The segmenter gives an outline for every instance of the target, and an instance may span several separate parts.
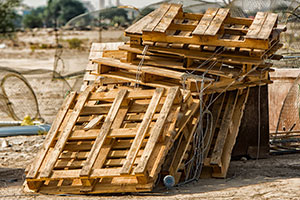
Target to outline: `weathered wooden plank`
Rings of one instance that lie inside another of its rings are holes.
[[[264,23],[260,31],[257,36],[258,39],[266,39],[264,40],[268,39],[274,27],[277,22],[278,18],[278,14],[272,13],[268,13],[268,14]]]
[[[217,34],[217,33],[220,29],[223,23],[223,22],[229,14],[229,9],[224,8],[220,8],[207,29],[204,34],[205,35],[213,36]]]
[[[86,163],[82,169],[80,175],[81,177],[85,176],[85,177],[89,176],[90,173],[101,148],[102,147],[107,136],[114,121],[120,107],[127,93],[127,90],[123,89],[121,90],[120,90],[113,104],[110,109],[108,114],[105,119],[104,123],[101,128],[96,140],[94,144],[86,161]]]
[[[148,130],[150,124],[152,120],[153,116],[156,111],[156,109],[159,104],[161,98],[163,94],[164,90],[163,88],[156,88],[155,92],[147,109],[146,113],[142,122],[139,128],[136,136],[126,158],[126,161],[123,166],[121,172],[121,174],[129,174],[135,159],[141,147],[143,141]]]
[[[141,158],[141,160],[138,164],[138,166],[134,169],[134,173],[137,174],[144,174],[147,165],[150,157],[161,133],[164,125],[168,116],[174,101],[179,92],[179,87],[174,87],[176,88],[170,88],[166,99],[159,116],[155,124],[155,125],[151,131],[149,139],[144,150],[144,152]]]
[[[100,183],[95,185],[95,187],[93,191],[89,191],[89,193],[93,194],[108,193],[121,193],[138,192],[142,192],[151,191],[152,189],[153,183],[139,185],[133,184],[120,187],[120,184],[116,185],[112,185],[111,183]],[[48,194],[83,194],[82,189],[83,191],[84,187],[80,185],[69,187],[71,186],[42,186],[40,190],[41,193]]]
[[[171,6],[162,19],[155,28],[154,31],[159,32],[165,32],[168,28],[172,22],[174,18],[175,18],[179,11],[182,7],[182,5],[178,4],[172,4]]]
[[[198,50],[194,50],[188,49],[190,50],[182,49],[175,49],[156,47],[149,47],[149,48],[152,52],[163,53],[167,53],[169,54],[181,56],[189,58],[193,58],[202,60],[206,60],[210,59],[212,60],[216,59],[220,62],[226,63],[247,64],[247,63],[256,64],[256,65],[262,63],[262,59],[254,57],[245,56],[245,55],[230,54],[225,52],[220,55],[212,53],[206,52],[199,52]],[[119,48],[130,51],[138,53],[142,53],[142,47],[129,47],[128,45],[124,45],[119,47]],[[148,53],[150,54],[148,55],[154,55],[152,54]]]
[[[157,68],[149,66],[144,66],[139,70],[137,65],[135,65],[127,63],[123,63],[118,60],[110,58],[100,58],[102,59],[92,60],[95,62],[99,64],[100,65],[108,65],[106,66],[122,69],[129,70],[129,71],[145,73],[160,76],[167,77],[181,80],[184,76],[188,75],[186,73],[177,71],[160,68]],[[187,80],[191,79],[191,81],[193,81],[197,78],[193,77],[195,78],[188,78]],[[199,81],[203,79],[202,78],[201,79],[200,76],[196,79]],[[208,78],[204,78],[204,81],[209,81],[209,79]],[[105,74],[104,72],[103,75]]]
[[[208,29],[208,28],[211,23],[211,22],[217,13],[218,12],[218,8],[211,8],[207,9],[204,15],[200,21],[196,28],[192,33],[194,35],[204,35],[206,30]]]
[[[162,4],[157,10],[157,12],[153,15],[152,20],[151,22],[147,24],[147,26],[142,30],[145,31],[153,31],[155,28],[159,23],[170,8],[171,6],[171,4]]]
[[[46,178],[50,176],[53,168],[60,154],[61,153],[74,126],[78,117],[79,117],[80,113],[84,106],[90,94],[90,92],[94,90],[95,86],[93,84],[92,86],[88,86],[84,92],[80,95],[71,115],[67,124],[55,145],[53,151],[51,152],[51,156],[47,162],[44,169],[41,171],[41,175],[39,176]]]
[[[125,165],[125,160],[126,162],[125,158],[116,158],[112,159],[107,159],[104,164],[105,167],[121,167],[124,163]],[[134,162],[134,164],[138,164],[140,160],[140,159],[141,158],[137,157]]]
[[[224,148],[222,158],[222,164],[221,173],[213,173],[212,175],[213,177],[224,178],[226,177],[229,166],[230,163],[232,150],[235,144],[236,140],[239,130],[239,128],[243,114],[245,106],[246,103],[248,98],[250,88],[247,88],[238,98],[234,111],[232,119],[232,124],[230,128]]]
[[[96,105],[98,106],[88,106],[84,108],[82,113],[83,115],[98,114],[105,114],[109,112],[109,110],[110,106],[101,106]],[[148,105],[147,103],[139,104],[134,104],[129,108],[129,112],[132,113],[138,113],[143,112],[147,109]],[[157,112],[159,112],[162,106],[162,104],[159,104]]]
[[[126,97],[124,98],[129,99],[151,99],[153,95],[155,90],[153,89],[146,89],[144,90],[136,90],[128,91],[128,93]],[[117,89],[113,90],[112,90],[105,92],[93,92],[90,97],[89,99],[92,100],[97,100],[110,101],[114,100],[114,99],[117,94],[119,90]]]
[[[269,42],[264,40],[254,40],[250,38],[246,38],[245,40],[233,41],[229,39],[222,39],[215,37],[202,37],[199,35],[195,35],[188,37],[184,36],[186,37],[175,35],[167,35],[162,33],[156,32],[145,32],[142,37],[144,41],[162,42],[173,43],[185,43],[190,44],[205,45],[214,46],[241,47],[257,49],[268,49],[269,47]]]
[[[220,129],[218,133],[217,138],[211,158],[210,163],[210,164],[215,165],[221,166],[222,164],[222,160],[221,160],[223,152],[224,147],[230,126],[234,111],[238,95],[237,96],[237,91],[234,91],[230,92],[226,106],[223,117]]]
[[[255,17],[251,25],[248,30],[248,33],[246,34],[246,38],[256,39],[258,38],[258,34],[260,31],[262,27],[267,16],[267,13],[262,12],[258,12]]]
[[[142,30],[151,22],[152,22],[154,16],[156,16],[160,11],[161,10],[157,9],[153,11],[135,23],[133,24],[125,30],[125,33],[128,34],[135,34],[140,35],[142,34]]]
[[[69,139],[70,140],[85,140],[96,139],[99,133],[99,129],[91,129],[87,131],[81,130],[77,130],[72,133]],[[120,128],[118,129],[111,129],[108,136],[106,137],[111,138],[120,138],[135,137],[137,129],[135,128]]]
[[[48,133],[41,149],[34,160],[28,173],[26,176],[27,179],[35,178],[40,167],[49,149],[51,144],[52,144],[63,121],[70,107],[76,96],[76,92],[71,92],[68,96],[64,101],[64,102],[57,115]]]
[[[110,158],[126,158],[127,154],[128,154],[128,150],[112,150],[107,157]],[[137,156],[140,156],[138,157],[142,156],[142,155],[144,151],[145,150],[141,150],[139,151]]]
[[[184,127],[183,132],[180,139],[181,139],[179,145],[178,143],[178,148],[177,148],[172,161],[170,167],[169,171],[171,175],[175,175],[177,172],[179,168],[179,167],[183,160],[183,158],[187,150],[192,138],[194,132],[186,127]]]
[[[212,142],[214,137],[215,131],[218,125],[218,123],[220,120],[220,116],[223,106],[225,100],[226,92],[222,94],[221,94],[216,101],[215,101],[210,110],[212,114],[212,116],[213,122],[212,120],[213,126],[211,134],[213,135],[209,136],[206,136],[204,142],[205,143],[207,147],[205,151],[203,153],[203,158],[206,159],[208,155]]]
[[[98,125],[98,123],[105,117],[102,115],[98,115],[98,116],[89,121],[89,122],[84,128],[84,130],[88,130],[93,128]]]
[[[80,177],[80,174],[81,170],[79,169],[74,169],[70,170],[53,170],[53,171],[52,175],[48,178],[34,179],[32,180],[50,180],[69,179],[76,179]],[[120,176],[119,170],[120,172],[121,168],[108,168],[106,169],[93,169],[91,173],[91,178],[103,178],[116,177]]]
[[[129,149],[131,147],[134,140],[135,139],[126,139],[128,138],[124,139],[123,138],[121,139],[116,141],[116,143],[115,143],[113,148],[114,150],[119,149]],[[144,139],[143,142],[142,147],[144,147],[145,146],[147,141],[148,141],[148,139]]]

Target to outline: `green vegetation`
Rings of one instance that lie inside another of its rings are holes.
[[[77,38],[73,38],[68,40],[67,41],[69,45],[70,49],[80,49],[83,42],[83,40]]]
[[[84,6],[80,1],[76,0],[48,0],[47,9],[45,10],[46,22],[47,27],[57,27],[62,26],[67,22],[74,17],[83,13],[86,12],[86,8]]]
[[[112,7],[104,10],[101,14],[101,18],[103,19],[107,19],[111,20],[111,25],[113,25],[117,23],[120,25],[122,25],[129,21],[128,17],[127,12],[125,9],[121,8]]]
[[[39,7],[35,9],[32,9],[29,14],[25,15],[23,19],[23,24],[25,28],[40,28],[44,26],[44,22],[45,14],[46,7]]]
[[[15,8],[19,6],[21,2],[21,0],[1,0],[0,3],[0,34],[3,35],[9,34],[15,31],[15,22],[18,17],[17,12],[16,14]]]

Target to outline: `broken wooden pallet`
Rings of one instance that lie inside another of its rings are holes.
[[[66,100],[44,142],[43,147],[27,172],[26,181],[26,186],[31,190],[47,193],[103,193],[148,191],[152,189],[166,155],[176,135],[181,134],[183,124],[177,122],[178,115],[185,116],[180,120],[186,122],[190,120],[190,113],[193,113],[199,104],[199,100],[193,100],[190,94],[182,96],[178,87],[174,87],[167,90],[162,88],[154,89],[135,89],[127,87],[114,88],[110,90],[104,86],[91,85],[81,94],[71,93]]]
[[[206,141],[204,143],[208,147],[203,153],[203,162],[204,166],[203,169],[202,176],[208,177],[224,178],[226,177],[230,162],[231,157],[231,153],[235,143],[243,113],[248,96],[249,92],[249,88],[242,90],[237,90],[224,93],[215,101],[211,108],[213,119],[213,126],[210,137],[205,137]]]
[[[163,5],[125,30],[126,35],[130,37],[130,44],[147,44],[174,48],[186,46],[193,46],[193,48],[203,49],[203,46],[221,46],[231,48],[240,48],[253,49],[257,49],[255,53],[264,54],[269,49],[274,47],[279,41],[278,32],[285,31],[284,27],[277,27],[277,14],[259,12],[254,19],[233,17],[230,16],[229,9],[225,8],[210,8],[203,14],[196,14],[183,12],[182,5],[176,4],[161,4]]]
[[[171,87],[178,86],[183,89],[187,89],[192,92],[199,93],[199,88],[201,88],[201,83],[203,80],[205,84],[204,86],[205,90],[202,92],[209,93],[220,92],[228,90],[242,89],[248,87],[270,83],[268,73],[273,70],[267,65],[260,69],[258,66],[250,65],[242,65],[242,67],[231,67],[221,65],[216,62],[211,64],[209,63],[203,66],[195,68],[188,68],[180,67],[179,64],[174,64],[174,62],[167,59],[153,59],[151,63],[147,63],[147,59],[144,58],[144,65],[138,66],[140,61],[128,63],[118,59],[115,59],[114,52],[110,51],[109,57],[92,60],[98,64],[97,72],[92,74],[113,79],[120,80],[153,87]],[[116,55],[120,54],[120,51],[115,51]],[[176,60],[175,58],[171,60]]]

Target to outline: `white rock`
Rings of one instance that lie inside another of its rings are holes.
[[[3,138],[1,145],[2,148],[5,148],[9,146],[8,142],[4,139]]]

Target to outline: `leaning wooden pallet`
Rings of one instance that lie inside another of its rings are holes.
[[[171,146],[173,138],[182,132],[182,127],[176,125],[178,114],[185,116],[180,119],[184,122],[190,120],[190,111],[194,112],[199,105],[199,100],[193,100],[190,94],[185,101],[178,87],[167,89],[162,88],[146,90],[123,87],[109,90],[105,87],[95,84],[90,86],[80,95],[74,93],[70,94],[49,133],[43,147],[38,156],[27,173],[27,185],[29,189],[45,193],[91,193],[122,192],[137,191],[150,191],[153,187],[167,152]]]
[[[125,34],[131,39],[126,44],[119,46],[119,50],[108,50],[100,53],[98,44],[92,45],[86,77],[94,76],[92,81],[86,78],[83,93],[71,93],[66,99],[53,124],[37,157],[27,171],[25,187],[29,190],[45,193],[70,193],[75,194],[133,192],[151,191],[161,176],[172,175],[177,183],[196,180],[200,177],[208,177],[225,178],[229,167],[232,152],[238,133],[250,87],[271,83],[269,73],[272,69],[272,60],[280,60],[281,56],[274,53],[282,47],[279,34],[287,29],[277,24],[277,14],[258,12],[254,19],[231,17],[228,8],[210,8],[203,14],[185,13],[180,4],[162,4],[162,6],[126,29]]]

